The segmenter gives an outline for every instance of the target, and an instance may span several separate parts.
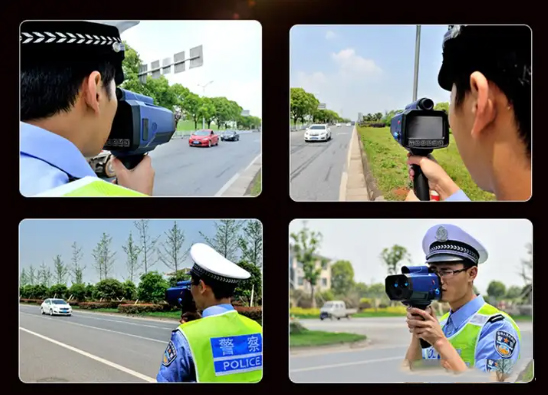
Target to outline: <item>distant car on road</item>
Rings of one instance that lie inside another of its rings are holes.
[[[343,317],[350,319],[350,315],[357,313],[357,309],[347,309],[344,301],[329,301],[324,304],[320,310],[320,319],[322,320],[326,318],[330,318],[331,319],[336,318],[339,320]]]
[[[205,146],[209,147],[218,145],[219,137],[213,130],[209,129],[203,129],[192,133],[189,139],[189,147],[196,146]]]
[[[345,126],[352,126],[350,122],[349,122],[345,124],[347,125]]]
[[[239,141],[239,134],[234,130],[226,130],[221,136],[221,141]]]
[[[337,122],[336,127],[341,127],[341,125],[342,124],[338,123]]]
[[[304,137],[305,142],[312,141],[329,141],[332,137],[330,128],[325,124],[314,124],[306,129]]]
[[[42,314],[49,314],[50,316],[57,315],[66,315],[71,316],[72,312],[72,308],[69,303],[62,299],[49,298],[44,300],[40,308]]]
[[[113,165],[112,166],[113,157],[110,151],[102,150],[99,155],[87,159],[88,163],[96,174],[100,177],[104,177],[111,178],[116,176]]]

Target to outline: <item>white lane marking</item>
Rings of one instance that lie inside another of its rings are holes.
[[[303,358],[310,357],[318,355],[323,355],[330,354],[328,355],[338,354],[342,354],[362,352],[384,350],[391,349],[404,348],[408,348],[409,344],[401,344],[403,345],[383,346],[377,346],[373,345],[354,349],[345,349],[335,348],[313,351],[302,351],[302,352],[295,350],[295,353],[290,355],[290,358]]]
[[[19,329],[33,335],[57,345],[82,355],[116,369],[150,383],[157,383],[156,379],[150,377],[125,367],[79,349],[62,343],[50,338],[29,330],[20,326]]]
[[[145,340],[166,344],[166,341],[149,338],[131,334],[126,333],[107,329],[76,323],[65,321],[63,321],[64,323],[83,327],[95,329],[107,332],[114,333],[131,337],[133,337]],[[42,319],[55,320],[52,318],[48,317],[44,317],[33,315],[35,314],[21,313],[23,314]],[[169,328],[165,328],[166,330],[170,330]]]
[[[146,327],[162,329],[171,330],[177,327],[179,324],[174,322],[175,325],[171,328],[152,325],[137,323],[126,322],[126,321],[108,319],[95,317],[86,317],[86,318],[104,321],[115,322],[129,325],[133,325],[141,327]],[[80,315],[81,312],[78,312],[77,316]],[[90,314],[94,314],[92,313],[87,313]]]
[[[363,361],[352,362],[336,364],[316,366],[312,367],[296,369],[290,369],[291,374],[292,373],[310,371],[326,369],[349,366],[366,364],[380,362],[395,360],[402,360],[405,359],[401,356],[396,356],[398,357],[393,357],[367,360]]]
[[[230,187],[240,176],[243,173],[247,170],[261,157],[262,153],[261,153],[254,158],[243,171],[237,173],[219,190],[215,195],[215,197],[220,197],[224,192],[230,188]]]

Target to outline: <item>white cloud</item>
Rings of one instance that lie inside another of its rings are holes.
[[[382,73],[381,68],[376,64],[374,60],[364,58],[356,54],[355,50],[350,48],[344,49],[337,53],[332,53],[331,57],[339,67],[341,73],[362,76],[377,76]]]
[[[331,40],[337,37],[337,34],[330,30],[326,32],[326,36],[324,37],[328,40]]]

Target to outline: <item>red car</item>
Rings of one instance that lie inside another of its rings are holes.
[[[205,146],[209,147],[218,145],[219,140],[219,136],[215,134],[214,130],[208,129],[200,130],[195,132],[190,136],[189,141],[189,146]]]

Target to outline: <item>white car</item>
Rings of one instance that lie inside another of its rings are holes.
[[[305,142],[312,141],[327,141],[331,139],[331,131],[327,124],[314,124],[307,128],[305,132],[304,137]]]
[[[350,319],[350,315],[357,313],[358,309],[347,309],[344,301],[329,301],[324,304],[320,310],[320,319],[322,320],[326,318],[330,318],[331,319],[336,318],[340,321],[340,318],[346,318]]]
[[[345,125],[347,126],[351,126],[351,123],[350,122]]]
[[[342,124],[338,123],[337,122],[336,127],[341,127],[341,125]]]
[[[57,315],[66,315],[70,316],[72,313],[72,308],[69,303],[62,299],[49,298],[44,300],[40,308],[42,314],[49,314],[50,316]]]

